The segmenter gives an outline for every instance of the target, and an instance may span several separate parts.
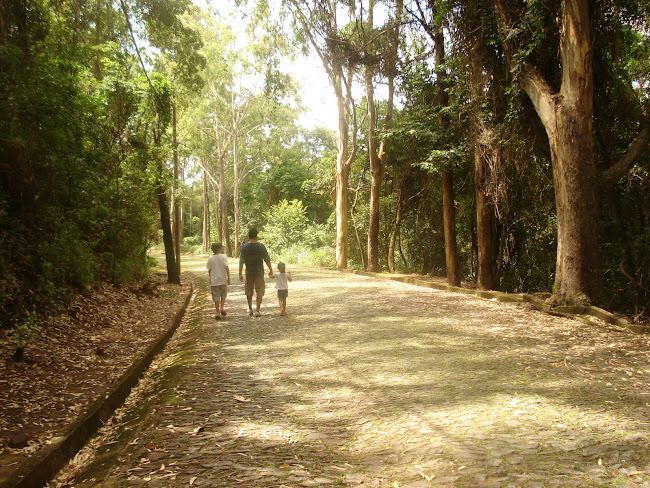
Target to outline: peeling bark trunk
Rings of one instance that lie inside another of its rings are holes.
[[[551,302],[557,304],[587,304],[603,300],[598,222],[598,179],[594,158],[593,129],[593,64],[590,7],[588,0],[563,0],[561,6],[560,58],[562,71],[562,81],[559,93],[554,94],[539,72],[532,66],[523,71],[521,82],[522,87],[532,101],[548,135],[552,160],[557,219],[557,254],[554,293]]]

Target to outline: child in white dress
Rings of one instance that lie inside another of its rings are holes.
[[[276,288],[278,292],[278,298],[281,311],[281,315],[286,315],[286,299],[288,295],[288,282],[292,282],[291,272],[288,270],[286,270],[286,264],[280,261],[277,265],[278,273],[275,275],[276,279]]]

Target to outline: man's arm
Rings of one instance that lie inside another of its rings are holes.
[[[269,269],[269,276],[271,277],[275,276],[274,275],[271,263],[270,258],[266,259],[265,260],[265,261]]]

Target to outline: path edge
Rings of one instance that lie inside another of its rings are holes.
[[[472,295],[487,299],[524,305],[525,304],[535,309],[551,315],[573,318],[594,326],[599,326],[599,322],[589,319],[593,317],[602,320],[620,331],[642,334],[650,334],[650,326],[635,324],[620,316],[598,307],[592,306],[588,307],[582,306],[562,306],[552,307],[541,297],[545,294],[514,294],[496,291],[478,290],[453,286],[443,283],[427,281],[406,275],[398,275],[348,269],[340,269],[336,271],[391,281],[396,281],[419,286],[457,293]]]
[[[182,305],[177,311],[170,327],[161,335],[141,354],[134,361],[118,380],[111,385],[108,390],[87,408],[84,413],[65,429],[61,435],[50,440],[50,443],[42,447],[37,453],[20,464],[16,471],[0,483],[0,488],[42,488],[54,477],[113,414],[116,409],[121,406],[158,353],[162,350],[178,328],[193,295],[194,284],[190,281],[190,289]]]

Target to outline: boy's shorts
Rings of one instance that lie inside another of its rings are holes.
[[[216,302],[220,301],[221,299],[225,299],[227,296],[227,286],[225,285],[219,285],[217,286],[211,286],[211,292],[213,301]]]
[[[260,297],[264,295],[265,291],[265,276],[264,272],[259,273],[246,273],[245,284],[245,296],[252,296],[254,292]]]
[[[279,289],[277,290],[278,294],[278,298],[287,298],[288,296],[288,289]]]

